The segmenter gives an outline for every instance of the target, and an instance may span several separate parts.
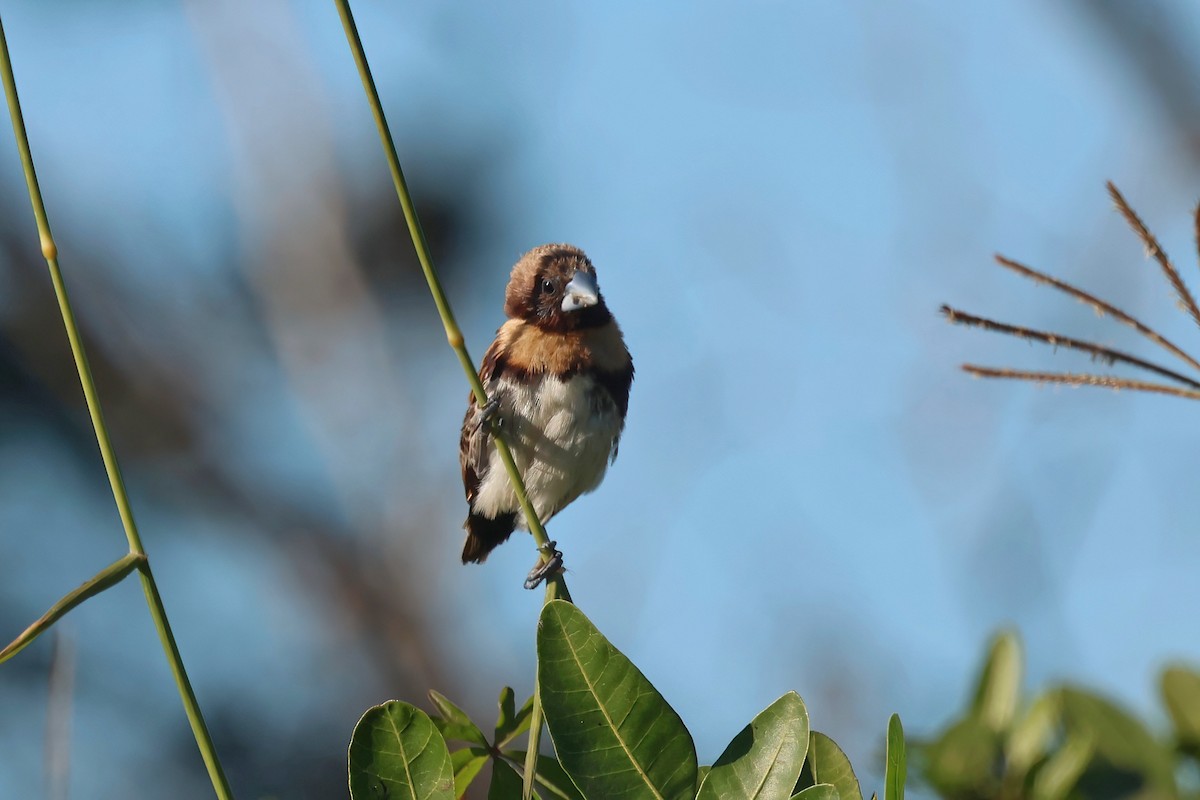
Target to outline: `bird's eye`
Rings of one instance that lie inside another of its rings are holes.
[[[550,279],[546,279],[541,282],[540,288],[542,292],[547,294],[552,293],[555,289],[555,284]]]

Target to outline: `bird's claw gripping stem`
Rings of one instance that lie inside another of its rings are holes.
[[[474,425],[476,431],[482,428],[495,419],[498,426],[501,420],[498,417],[499,410],[501,405],[499,397],[491,397],[485,405],[481,407],[478,413]]]
[[[555,541],[550,541],[537,549],[544,554],[549,555],[549,559],[545,562],[539,561],[530,572],[524,582],[524,587],[528,590],[536,589],[545,579],[563,570],[563,555],[561,551],[557,550]]]

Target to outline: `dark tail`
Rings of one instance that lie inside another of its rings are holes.
[[[494,520],[471,512],[463,526],[468,531],[462,554],[463,563],[482,563],[493,549],[504,542],[514,530],[516,518],[516,512],[498,515]]]

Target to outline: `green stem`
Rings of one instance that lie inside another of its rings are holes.
[[[540,686],[535,675],[534,693],[530,719],[530,729],[523,773],[522,800],[533,800],[538,756],[543,723],[543,712],[540,701]]]
[[[522,800],[532,800],[536,776],[537,761],[543,724],[543,711],[540,700],[540,686],[535,672],[535,679],[530,719],[530,729],[523,775]],[[555,599],[573,602],[565,581],[559,573],[548,580],[545,591],[544,605]]]
[[[348,0],[335,0],[350,48],[369,102],[396,190],[420,264],[444,327],[449,344],[455,352],[466,375],[478,405],[482,408],[487,402],[487,395],[473,363],[433,265],[429,249],[405,180],[392,137],[352,13]],[[544,564],[551,558],[547,547],[549,539],[527,494],[522,477],[513,458],[510,447],[498,427],[493,426],[493,436],[497,450],[509,476],[519,503]]]
[[[57,252],[36,175],[2,22],[0,20],[0,69],[15,137],[38,230],[42,254],[46,260],[102,458],[130,549],[130,556],[140,560],[141,580],[148,605],[184,705],[185,710],[217,795],[222,800],[230,800],[232,794],[218,759],[175,641],[135,523],[130,502],[105,423],[94,382],[57,258]]]
[[[448,342],[457,355],[478,405],[482,408],[487,402],[487,395],[466,346],[434,267],[427,242],[408,189],[390,131],[348,0],[335,0],[347,39],[369,102],[396,190],[420,264],[444,327]],[[549,539],[537,513],[528,497],[522,477],[502,432],[493,424],[492,432],[495,445],[507,472],[543,562],[550,561]],[[531,713],[531,726],[523,780],[523,799],[528,800],[532,797],[542,725],[542,710],[535,680],[534,698]],[[561,572],[547,580],[545,602],[556,598],[572,600]]]
[[[30,625],[11,643],[0,651],[0,663],[3,663],[21,651],[52,626],[56,621],[85,600],[102,592],[120,582],[133,570],[146,563],[145,554],[129,553],[103,570],[55,603],[44,615]]]

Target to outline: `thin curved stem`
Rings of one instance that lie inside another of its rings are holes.
[[[998,254],[994,258],[998,264],[1037,283],[1051,286],[1073,297],[1092,308],[1100,316],[1109,316],[1139,332],[1143,336],[1167,350],[1197,370],[1200,370],[1200,362],[1153,329],[1111,304],[1066,282]]]
[[[3,82],[14,133],[38,230],[42,253],[45,257],[99,448],[132,556],[137,559],[145,596],[200,751],[218,798],[229,800],[232,795],[180,655],[136,525],[117,459],[107,430],[95,385],[58,261],[57,248],[52,235],[34,166],[2,22],[0,20],[0,76]]]
[[[1200,382],[1174,371],[1133,355],[1094,343],[1055,333],[1016,326],[973,315],[943,304],[941,311],[950,323],[979,328],[1008,335],[1029,341],[1037,341],[1056,348],[1062,347],[1088,353],[1095,359],[1110,365],[1121,362],[1152,372],[1190,387],[1194,390],[1200,390]]]
[[[963,364],[961,368],[975,377],[986,378],[1021,380],[1036,383],[1047,383],[1077,386],[1094,386],[1117,390],[1126,389],[1151,393],[1158,393],[1187,399],[1200,400],[1200,391],[1190,390],[1168,385],[1104,375],[1073,373],[1059,373],[998,368],[972,364]]]
[[[347,39],[355,61],[376,125],[397,193],[419,261],[445,330],[448,342],[457,355],[478,405],[482,407],[487,404],[488,398],[432,263],[432,258],[410,194],[390,131],[348,0],[335,0]],[[522,477],[501,430],[493,423],[492,432],[496,448],[505,467],[543,563],[547,563],[551,557],[549,538],[527,494]],[[532,798],[543,719],[541,703],[535,681],[530,732],[523,779],[523,799]],[[545,603],[555,598],[572,601],[565,580],[560,572],[548,579],[545,591]]]
[[[122,581],[131,572],[146,562],[145,554],[129,553],[101,571],[77,588],[63,597],[37,620],[29,625],[22,633],[0,652],[0,665],[24,649],[68,612],[89,598],[101,593]]]
[[[347,39],[369,102],[393,181],[419,261],[446,333],[448,342],[457,355],[479,407],[486,405],[488,398],[466,346],[434,267],[427,242],[407,186],[394,143],[348,0],[335,0]],[[497,450],[505,467],[543,562],[547,563],[552,555],[548,551],[549,539],[537,513],[528,497],[522,477],[502,432],[493,423],[493,436]]]
[[[1200,307],[1184,283],[1182,277],[1172,263],[1155,236],[1149,230],[1114,184],[1110,181],[1105,184],[1118,210],[1145,246],[1147,253],[1157,261],[1164,275],[1175,291],[1181,306],[1197,325],[1200,325]]]

